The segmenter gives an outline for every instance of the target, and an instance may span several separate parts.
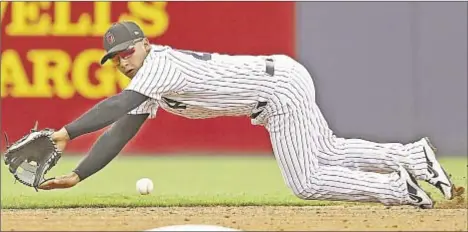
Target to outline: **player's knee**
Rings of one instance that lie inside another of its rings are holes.
[[[293,193],[296,194],[294,195],[300,199],[304,200],[308,200],[311,198],[303,192],[295,193],[297,192]]]
[[[314,195],[315,196],[317,192],[314,189],[307,186],[300,186],[302,187],[295,188],[293,191],[295,196],[301,199],[306,200],[314,199]]]

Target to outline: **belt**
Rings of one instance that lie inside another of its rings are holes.
[[[272,58],[268,58],[265,60],[266,66],[266,73],[270,75],[270,76],[274,76],[275,68],[274,64],[274,60]]]
[[[266,104],[267,106],[267,102],[258,102],[254,109],[253,110],[251,115],[250,116],[251,120],[257,118],[265,109]],[[266,66],[265,72],[269,75],[272,76],[274,76],[275,68],[274,64],[275,64],[273,59],[272,58],[268,58],[265,60]]]

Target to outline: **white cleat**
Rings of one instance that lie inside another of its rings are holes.
[[[449,200],[453,199],[453,193],[452,191],[454,187],[449,177],[443,168],[440,164],[436,159],[435,155],[436,149],[431,143],[429,139],[426,137],[421,140],[424,146],[423,148],[425,153],[425,155],[428,165],[429,179],[426,181],[440,190],[446,199]]]
[[[410,205],[416,206],[420,208],[427,209],[431,209],[433,208],[435,203],[434,203],[432,199],[419,185],[417,181],[404,167],[400,166],[398,173],[403,181],[407,184],[408,196],[407,204]]]

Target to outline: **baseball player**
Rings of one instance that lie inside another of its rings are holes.
[[[313,79],[304,66],[286,55],[254,56],[196,52],[175,49],[169,46],[150,44],[144,33],[136,23],[126,21],[113,24],[104,35],[104,47],[107,52],[101,60],[101,65],[109,60],[131,80],[128,86],[118,94],[102,101],[78,118],[54,133],[53,137],[62,150],[70,140],[113,124],[95,143],[89,153],[70,174],[55,178],[41,185],[41,189],[69,188],[91,176],[106,166],[136,134],[147,119],[155,119],[158,108],[183,117],[198,119],[226,116],[249,116],[253,125],[263,126],[269,133],[275,157],[285,182],[297,197],[307,200],[326,200],[368,202],[379,202],[385,205],[412,205],[423,208],[432,208],[434,204],[430,196],[418,185],[417,180],[424,180],[438,188],[446,199],[452,199],[452,183],[435,156],[435,150],[426,137],[409,144],[388,143],[383,144],[357,139],[336,138],[316,104]]]

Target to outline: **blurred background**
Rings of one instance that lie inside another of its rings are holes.
[[[315,81],[318,103],[332,128],[339,137],[359,138],[381,142],[411,142],[428,135],[439,149],[439,154],[445,156],[467,156],[467,2],[199,2],[9,2],[1,1],[1,131],[7,132],[11,141],[17,140],[29,130],[37,119],[40,128],[48,127],[58,129],[83,113],[99,101],[118,92],[128,84],[128,80],[109,64],[100,67],[99,61],[103,54],[102,36],[113,21],[133,20],[140,24],[152,43],[169,45],[176,48],[235,54],[287,54],[302,62],[312,73]],[[125,148],[125,155],[223,155],[227,154],[246,155],[270,155],[272,151],[268,135],[262,127],[251,126],[249,118],[222,118],[203,120],[188,120],[159,110],[157,118],[148,122],[136,137]],[[77,138],[66,148],[70,153],[84,154],[102,131]]]

